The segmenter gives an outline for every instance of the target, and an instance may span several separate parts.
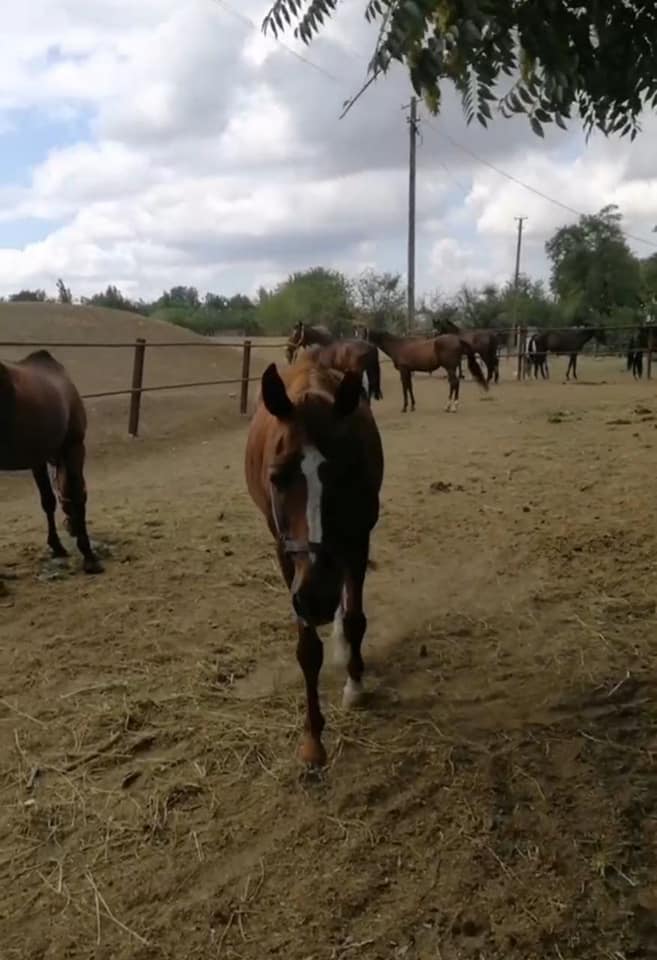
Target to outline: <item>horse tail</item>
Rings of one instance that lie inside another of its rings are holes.
[[[366,371],[368,376],[369,386],[374,399],[379,400],[383,400],[383,395],[381,389],[381,376],[378,349],[375,349],[372,353],[367,365]]]
[[[466,356],[469,372],[484,390],[488,390],[488,384],[485,376],[476,358],[475,352],[468,341],[459,337],[459,341],[462,349]]]

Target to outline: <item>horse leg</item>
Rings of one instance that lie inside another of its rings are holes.
[[[306,688],[307,702],[306,720],[304,726],[305,733],[299,749],[300,760],[312,766],[320,767],[326,764],[326,753],[321,741],[321,735],[325,722],[319,707],[318,680],[323,660],[323,648],[316,630],[297,620],[298,634],[297,659],[303,671]],[[277,555],[282,574],[289,590],[294,578],[294,564],[289,555],[285,553],[279,543],[277,547]]]
[[[86,508],[87,494],[84,476],[84,468],[85,450],[84,445],[81,441],[71,445],[64,450],[57,466],[57,475],[61,504],[67,519],[69,532],[76,540],[77,546],[84,559],[83,568],[87,573],[102,573],[103,567],[91,548],[86,525]]]
[[[460,380],[455,369],[447,369],[447,373],[449,386],[449,390],[448,401],[444,412],[456,412],[456,407],[458,399],[460,384]]]
[[[343,691],[343,707],[348,708],[358,705],[363,696],[362,678],[364,671],[364,664],[361,652],[361,646],[367,627],[367,620],[363,610],[363,587],[366,574],[369,549],[369,536],[358,550],[346,576],[342,602],[336,613],[333,629],[334,650],[338,658],[347,669],[347,677]]]
[[[411,412],[415,412],[415,400],[412,381],[412,372],[410,369],[408,372],[408,390],[410,395],[411,401]]]
[[[32,471],[40,496],[42,509],[46,515],[48,528],[48,537],[47,542],[55,558],[62,558],[69,555],[60,540],[55,523],[55,513],[57,503],[48,472],[47,465],[44,464]]]
[[[408,402],[407,396],[408,392],[408,372],[404,369],[400,369],[400,380],[402,388],[403,400],[402,414],[407,412]]]
[[[320,767],[326,765],[326,752],[321,740],[321,736],[325,722],[319,705],[318,680],[323,661],[323,647],[315,628],[299,622],[298,631],[297,658],[304,675],[307,703],[305,725],[305,733],[300,747],[299,754],[302,761],[314,767]]]

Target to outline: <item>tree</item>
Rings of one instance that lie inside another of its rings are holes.
[[[401,282],[401,275],[387,272],[378,273],[372,269],[367,269],[352,283],[352,295],[356,307],[366,315],[368,324],[380,329],[394,329],[401,328],[405,321],[405,313],[406,294]]]
[[[34,290],[29,290],[25,289],[9,296],[9,302],[45,302],[47,298],[45,291],[40,289]]]
[[[594,322],[613,323],[619,308],[639,308],[641,281],[639,263],[629,249],[621,228],[622,216],[615,205],[607,205],[598,214],[581,216],[577,224],[560,228],[546,244],[546,251],[551,263],[551,287],[558,299],[567,322],[577,323]]]
[[[137,305],[133,304],[130,300],[126,298],[116,286],[109,284],[105,291],[93,295],[89,298],[84,298],[83,302],[94,306],[98,306],[129,311],[135,310]]]
[[[158,307],[180,307],[194,310],[199,308],[200,302],[198,291],[195,287],[180,286],[173,286],[169,291],[164,291],[157,304]]]
[[[639,261],[640,279],[640,295],[641,303],[647,316],[651,316],[654,320],[657,319],[657,253]]]
[[[353,321],[353,308],[350,297],[350,286],[346,277],[338,271],[317,267],[305,271],[294,273],[258,304],[257,317],[261,326],[268,334],[285,334],[299,321],[327,326],[334,334],[341,334],[348,331]]]
[[[406,65],[414,88],[435,114],[439,111],[442,79],[452,82],[460,94],[468,123],[475,117],[483,126],[492,118],[491,104],[497,100],[504,117],[514,113],[526,114],[534,132],[542,136],[544,124],[554,121],[562,128],[575,110],[588,134],[593,128],[635,136],[639,128],[638,117],[645,104],[657,105],[657,19],[653,0],[508,0],[368,0],[364,4],[365,18],[380,25],[366,87],[396,60]],[[295,23],[294,34],[308,44],[334,14],[339,0],[275,0],[262,25],[276,35]],[[500,97],[500,82],[510,87]]]
[[[72,304],[73,300],[71,290],[64,285],[63,279],[59,278],[56,285],[57,286],[58,302],[62,304]]]

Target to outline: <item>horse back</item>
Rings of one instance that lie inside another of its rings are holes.
[[[0,365],[0,421],[4,430],[4,440],[0,454],[0,469],[29,469],[47,461],[55,461],[65,446],[83,442],[87,424],[84,404],[75,386],[62,366],[44,349],[28,356],[14,364]]]

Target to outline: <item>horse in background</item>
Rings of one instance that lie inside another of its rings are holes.
[[[289,337],[286,348],[286,356],[289,363],[293,361],[302,347],[310,351],[312,356],[317,363],[344,372],[357,372],[362,379],[366,377],[367,385],[366,392],[369,400],[382,400],[380,363],[377,348],[368,342],[358,338],[348,339],[335,338],[326,328],[319,326],[311,326],[300,322],[295,327]]]
[[[360,326],[360,335],[388,355],[399,372],[403,396],[403,413],[407,412],[409,397],[411,402],[411,411],[415,411],[415,400],[412,382],[412,372],[423,372],[430,373],[442,366],[446,371],[449,383],[449,395],[446,412],[457,412],[460,386],[458,370],[461,357],[465,354],[470,372],[483,389],[488,389],[488,382],[476,359],[474,350],[466,339],[453,334],[446,334],[431,338],[409,337],[400,337],[383,331]]]
[[[325,724],[319,703],[318,682],[323,660],[323,647],[316,630],[333,621],[333,638],[347,671],[342,703],[349,708],[362,698],[364,665],[361,647],[368,623],[363,608],[363,589],[368,564],[370,536],[378,520],[384,464],[381,438],[369,405],[361,397],[361,381],[357,375],[323,368],[304,357],[281,372],[272,363],[262,374],[260,396],[250,425],[245,454],[246,484],[252,500],[264,516],[276,546],[279,565],[290,594],[298,629],[297,658],[304,675],[306,694],[305,732],[300,748],[301,759],[312,766],[324,766],[327,754],[320,738]]]
[[[537,342],[538,333],[534,332],[529,337],[527,341],[526,356],[528,371],[533,371],[534,378],[538,379],[539,371],[543,379],[549,379],[549,369],[547,356],[547,352],[538,349]]]
[[[536,334],[534,338],[536,351],[540,354],[568,354],[569,360],[565,378],[569,381],[571,372],[575,381],[577,377],[577,356],[585,344],[594,338],[600,345],[606,345],[606,335],[604,329],[599,326],[584,326],[568,328],[561,330],[546,330]]]
[[[487,374],[487,381],[489,385],[493,378],[495,383],[499,383],[499,363],[498,352],[500,345],[500,338],[496,331],[491,329],[475,329],[461,328],[449,318],[443,317],[433,319],[433,327],[437,334],[454,334],[467,341],[475,352],[480,357],[486,368]]]
[[[632,335],[629,342],[627,350],[627,368],[632,374],[635,379],[641,379],[643,375],[643,356],[657,341],[654,335],[652,326],[648,325],[641,325]]]
[[[102,567],[91,546],[86,526],[86,508],[87,494],[84,476],[86,413],[82,399],[63,366],[45,349],[30,354],[17,363],[0,363],[0,470],[7,471],[31,470],[37,486],[48,527],[47,543],[55,557],[64,557],[68,555],[58,535],[55,520],[57,500],[49,474],[49,466],[54,467],[55,483],[69,532],[75,538],[82,557],[85,572],[92,574],[102,572]]]
[[[336,339],[324,325],[309,325],[300,320],[295,325],[288,338],[285,351],[288,363],[292,363],[296,357],[300,348],[312,345],[329,345]]]

